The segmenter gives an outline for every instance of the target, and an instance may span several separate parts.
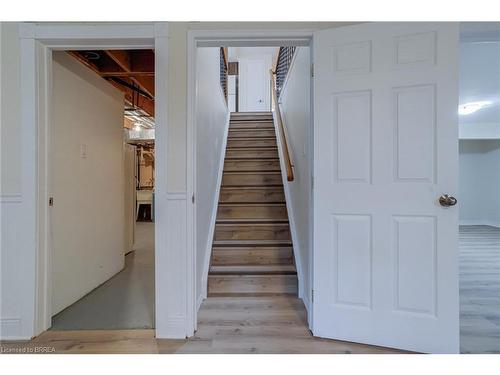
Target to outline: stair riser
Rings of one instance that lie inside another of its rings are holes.
[[[240,140],[228,139],[227,143],[227,147],[232,148],[242,148],[263,147],[277,147],[276,139],[262,139]]]
[[[251,160],[225,161],[224,166],[224,172],[241,171],[280,171],[280,165],[279,160],[267,160]]]
[[[272,121],[273,119],[272,114],[261,114],[259,115],[236,115],[238,116],[233,115],[231,116],[230,121]]]
[[[252,294],[297,294],[297,275],[209,275],[208,282],[208,295],[213,296],[217,294],[232,294],[237,295]]]
[[[248,189],[240,189],[222,188],[220,193],[219,202],[222,203],[228,203],[233,202],[242,203],[246,202],[259,203],[285,203],[285,198],[284,193],[282,188],[270,189],[258,189],[258,188],[250,190]]]
[[[274,129],[270,129],[248,130],[231,130],[230,128],[229,133],[229,138],[252,138],[271,137],[275,137],[275,133]]]
[[[260,150],[255,148],[254,150],[241,148],[242,149],[227,149],[225,158],[228,159],[234,158],[243,159],[248,159],[269,158],[279,158],[277,149],[264,149]]]
[[[243,111],[239,112],[231,112],[231,118],[246,117],[257,118],[255,117],[262,116],[268,116],[272,117],[272,112],[270,111],[252,111],[244,112],[246,111]]]
[[[257,174],[250,173],[246,174],[236,174],[224,173],[222,177],[222,186],[261,186],[278,185],[282,185],[282,178],[280,173],[268,174]]]
[[[254,130],[258,131],[263,130],[273,130],[274,132],[274,124],[271,122],[231,122],[229,127],[229,131],[238,130]]]
[[[288,220],[286,206],[225,206],[223,205],[218,207],[217,220],[232,219],[248,219],[279,220]]]
[[[291,240],[289,224],[275,224],[253,225],[229,224],[216,224],[214,240]]]
[[[282,265],[289,264],[293,264],[293,253],[292,248],[285,247],[265,248],[259,248],[247,247],[237,248],[214,248],[212,251],[212,256],[211,265],[219,266],[238,265],[273,265],[278,264]]]

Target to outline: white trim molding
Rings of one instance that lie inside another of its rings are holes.
[[[0,202],[3,203],[22,203],[23,198],[22,195],[23,194],[4,194],[0,195]]]
[[[194,195],[196,186],[196,83],[196,47],[233,47],[272,46],[276,47],[285,46],[311,46],[314,30],[281,29],[255,30],[227,29],[213,30],[188,30],[187,41],[187,167],[187,192],[188,196]],[[187,267],[192,271],[195,276],[196,264],[195,244],[196,242],[195,207],[193,203],[187,213],[188,261],[193,263]],[[197,311],[196,306],[201,305],[201,300],[195,298],[195,285],[193,280],[192,295],[188,295],[188,301],[192,302],[194,307],[192,312],[193,326],[196,327],[196,320]],[[207,260],[203,260],[206,269]]]

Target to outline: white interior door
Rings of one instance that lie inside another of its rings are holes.
[[[248,58],[239,60],[240,72],[240,85],[239,92],[240,100],[239,111],[244,112],[269,111],[270,106],[269,99],[269,86],[267,78],[269,74],[265,58]]]
[[[318,336],[424,352],[457,352],[459,348],[458,268],[457,264],[458,218],[456,207],[442,207],[437,200],[443,194],[457,193],[458,135],[457,121],[458,89],[458,25],[450,23],[371,23],[322,31],[314,34],[314,176],[314,287],[313,332]]]

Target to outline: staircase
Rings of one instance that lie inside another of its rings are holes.
[[[297,275],[294,263],[293,251],[275,134],[271,112],[231,113],[226,153],[220,193],[208,280],[208,296],[254,296],[258,295],[297,294]]]

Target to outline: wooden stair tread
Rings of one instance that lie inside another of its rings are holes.
[[[292,240],[216,240],[212,242],[214,247],[221,247],[228,246],[239,247],[250,246],[254,247],[263,246],[267,247],[270,246],[292,246]]]
[[[268,134],[270,131],[270,129],[237,129],[231,130],[230,128],[229,133],[228,140],[257,140],[264,139],[275,136],[272,134]]]
[[[240,118],[234,118],[230,120],[230,124],[273,124],[273,119],[264,117],[256,119],[246,118],[242,117]]]
[[[286,207],[286,203],[284,202],[269,203],[261,202],[254,203],[244,202],[238,203],[240,202],[230,202],[224,203],[226,202],[220,202],[219,205],[226,207],[232,207],[230,206],[239,207],[244,207],[248,206],[257,207],[255,206],[261,207],[259,206],[266,207]],[[245,187],[240,187],[243,188],[247,188]]]
[[[293,247],[287,210],[273,117],[271,112],[253,112],[248,113],[231,113],[217,213],[208,279],[208,295],[240,296],[297,294],[298,287],[297,272],[294,262]]]
[[[244,162],[262,162],[263,160],[263,158],[259,158],[253,157],[255,158],[244,158],[246,159],[242,161]],[[270,158],[265,158],[265,161],[278,161],[280,160],[279,157],[268,157]],[[231,158],[225,158],[225,161],[231,160]],[[238,158],[236,160],[240,161]]]
[[[227,141],[235,141],[233,140],[242,141],[260,141],[267,140],[274,141],[277,139],[274,137],[269,136],[257,137],[259,136],[236,137],[234,138],[229,136],[227,139],[229,140]]]
[[[246,129],[251,130],[273,130],[275,129],[274,125],[272,121],[266,122],[234,122],[234,121],[230,123],[229,127],[229,131],[236,130]]]
[[[224,174],[229,175],[240,175],[257,174],[261,174],[259,175],[266,174],[281,175],[281,171],[260,171],[256,173],[257,172],[247,171],[225,171]]]
[[[246,172],[250,173],[271,172],[276,172],[280,173],[281,171],[279,159],[273,158],[275,159],[262,160],[264,159],[233,160],[224,160],[224,173],[229,172]]]
[[[237,225],[239,227],[257,227],[268,228],[273,226],[273,224],[265,223],[242,223]],[[230,228],[235,227],[235,224],[225,223],[224,224],[220,224],[219,223],[218,228]],[[287,224],[281,223],[275,223],[274,226],[281,227],[287,227]]]
[[[260,151],[261,151],[264,149],[272,151],[276,151],[278,150],[277,146],[266,146],[260,147],[256,146],[258,147],[250,147],[246,148],[246,151],[253,149]],[[240,149],[240,147],[228,147],[227,146],[226,151],[232,151],[234,150],[239,151]]]
[[[262,218],[227,218],[223,219],[218,219],[216,220],[216,224],[230,223],[235,223],[233,224],[240,223],[289,223],[289,219],[278,219],[272,218],[268,219]]]
[[[294,263],[293,247],[291,246],[224,246],[220,247],[216,246],[212,247],[211,266],[224,266],[259,265],[293,265]]]
[[[296,274],[296,269],[294,265],[233,265],[229,266],[223,265],[225,266],[210,266],[210,274],[215,275],[223,275],[232,274],[243,275],[266,274],[289,274]]]
[[[228,186],[224,187],[221,187],[221,189],[228,190],[235,190],[239,191],[246,190],[252,191],[259,190],[278,190],[283,191],[283,186],[279,187],[271,186],[261,186],[257,187],[253,186],[243,187],[239,186],[237,187]]]

